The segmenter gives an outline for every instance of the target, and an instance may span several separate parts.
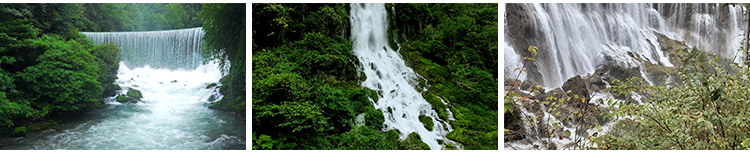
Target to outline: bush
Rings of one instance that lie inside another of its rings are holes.
[[[75,41],[63,41],[60,37],[44,35],[41,39],[32,41],[32,44],[43,46],[46,51],[37,58],[38,64],[31,66],[16,74],[16,80],[21,81],[16,85],[24,92],[29,94],[31,99],[38,101],[32,104],[46,112],[54,110],[60,110],[65,111],[78,110],[93,103],[102,101],[101,97],[103,90],[101,83],[97,81],[99,69],[95,64],[95,57],[85,50],[82,45]]]
[[[748,66],[739,67],[736,63],[727,68],[717,63],[718,58],[711,59],[704,56],[695,56],[685,60],[679,72],[681,86],[667,88],[660,86],[651,86],[641,78],[632,78],[624,82],[614,81],[612,86],[608,91],[627,95],[638,94],[643,96],[644,105],[628,104],[619,101],[614,103],[612,117],[621,118],[632,115],[632,121],[622,126],[629,128],[615,129],[605,136],[597,138],[593,142],[604,149],[736,149],[745,149],[740,145],[750,136],[746,131],[750,118],[747,109],[750,105],[746,100],[750,90]],[[731,70],[728,73],[725,69]]]

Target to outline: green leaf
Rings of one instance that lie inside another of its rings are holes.
[[[509,96],[518,97],[520,98],[523,97],[518,94],[513,92],[509,92]]]
[[[511,115],[513,113],[513,109],[514,109],[512,105],[513,104],[507,103],[505,103],[504,106],[504,112],[506,112],[510,111]]]

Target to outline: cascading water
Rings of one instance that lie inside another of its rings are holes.
[[[654,84],[647,74],[648,69],[644,68],[646,63],[669,67],[673,67],[666,53],[662,52],[659,35],[663,35],[670,39],[682,41],[689,46],[694,46],[715,54],[722,58],[731,58],[737,54],[742,38],[741,22],[742,8],[737,6],[730,6],[722,10],[718,4],[507,4],[505,15],[506,19],[505,30],[505,78],[513,78],[519,73],[511,71],[522,64],[519,55],[526,55],[525,49],[531,45],[540,47],[534,61],[527,65],[529,72],[524,79],[535,80],[549,90],[560,87],[569,78],[579,75],[591,74],[603,64],[612,64],[626,68],[636,68],[649,83]],[[555,147],[538,147],[537,144],[545,144],[540,139],[546,130],[541,126],[521,124],[525,138],[505,143],[505,149],[571,149],[574,139],[570,137],[561,137],[557,140],[551,140]],[[545,121],[539,125],[553,125],[547,119],[555,120],[551,114],[545,111],[545,104],[536,109],[537,101],[523,101],[518,98],[515,102],[517,108],[521,110],[520,117],[530,121],[537,117]],[[598,98],[614,98],[611,94],[588,89],[595,94],[592,101]],[[602,124],[603,130],[598,134],[605,134],[615,122]],[[569,130],[576,134],[576,126],[564,126],[564,130]],[[639,94],[633,94],[631,98],[642,104]],[[736,58],[734,62],[742,64],[742,58]],[[583,128],[590,134],[597,131]],[[672,81],[672,76],[668,76],[666,82]]]
[[[175,69],[194,70],[202,61],[202,55],[200,50],[204,33],[202,28],[185,29],[162,31],[134,32],[81,32],[96,43],[107,43],[111,42],[118,45],[121,51],[122,60],[129,66],[138,67],[142,67],[148,65],[153,68],[162,68]]]
[[[397,51],[392,50],[388,45],[387,33],[387,22],[384,4],[351,4],[351,19],[352,33],[353,51],[361,63],[360,68],[367,78],[362,84],[362,86],[376,90],[379,94],[379,100],[373,103],[375,107],[383,112],[385,117],[384,130],[395,129],[400,132],[400,139],[404,140],[410,133],[415,132],[419,134],[422,141],[429,145],[431,149],[440,149],[444,146],[439,141],[456,146],[461,147],[445,137],[452,129],[448,123],[440,119],[429,103],[422,96],[421,91],[415,90],[414,86],[418,83],[417,79],[423,79],[410,68],[406,66],[405,62]],[[433,121],[433,129],[426,129],[422,123],[417,118],[421,115],[429,116]],[[391,108],[392,112],[385,111]]]
[[[511,34],[511,41],[507,41],[519,52],[531,45],[539,46],[539,54],[535,63],[536,68],[530,70],[530,79],[535,80],[548,87],[560,87],[565,80],[576,75],[584,75],[592,73],[596,70],[597,66],[606,62],[614,62],[623,67],[628,68],[638,66],[632,64],[640,62],[627,55],[628,52],[635,53],[648,62],[669,67],[673,67],[668,57],[661,50],[656,34],[662,34],[672,39],[683,41],[688,45],[697,46],[701,49],[718,54],[722,57],[729,57],[735,55],[740,44],[739,16],[742,8],[730,6],[722,12],[716,4],[512,4],[525,8],[525,13],[528,17],[520,20],[528,20],[529,24],[525,29],[510,31],[506,27],[506,34]],[[512,25],[519,21],[507,21]]]
[[[116,83],[123,88],[117,94],[125,94],[129,88],[133,88],[141,91],[144,98],[139,103],[117,103],[114,97],[105,98],[106,108],[88,113],[56,130],[49,130],[39,133],[33,133],[21,138],[0,140],[0,144],[8,144],[0,149],[93,149],[97,150],[126,149],[184,149],[188,150],[203,149],[246,149],[245,120],[231,113],[218,111],[206,108],[214,101],[221,98],[216,88],[205,88],[210,83],[218,83],[223,75],[215,61],[207,64],[201,64],[202,57],[191,55],[200,54],[200,48],[178,47],[185,42],[202,43],[199,39],[194,32],[201,29],[143,32],[84,33],[92,38],[97,43],[106,43],[112,41],[122,48],[139,50],[123,50],[124,54],[132,53],[120,63]],[[171,42],[166,40],[152,41],[141,41],[136,38],[159,38],[161,34],[174,36]],[[153,53],[162,56],[179,56],[193,59],[184,59],[173,57],[152,58]],[[165,50],[164,46],[171,46],[178,50]],[[150,64],[161,64],[161,68],[152,68]],[[156,53],[162,50],[169,53]],[[126,59],[135,59],[129,63]],[[164,60],[159,63],[153,60]]]

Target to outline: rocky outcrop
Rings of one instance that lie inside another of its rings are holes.
[[[130,88],[126,94],[122,94],[117,96],[116,99],[116,101],[123,103],[135,103],[141,100],[143,97],[140,91],[135,89]]]
[[[513,113],[509,112],[505,112],[504,115],[504,129],[508,129],[508,131],[504,133],[504,139],[506,142],[511,141],[520,140],[524,138],[525,138],[525,133],[524,126],[525,126],[522,120],[521,121],[522,116],[520,115],[521,113],[520,107],[514,103],[512,104],[514,109]]]
[[[587,101],[590,98],[587,84],[584,79],[582,79],[580,75],[576,75],[575,77],[569,79],[563,84],[562,88],[567,94],[567,96],[572,97],[579,97],[577,98],[571,98],[567,100],[567,104],[577,106],[583,106],[581,105],[573,105],[576,104],[582,104],[581,99],[585,97]]]

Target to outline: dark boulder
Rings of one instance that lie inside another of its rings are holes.
[[[528,90],[529,88],[533,88],[537,85],[538,85],[535,81],[531,80],[525,80],[524,82],[523,80],[523,84],[522,82],[520,88],[522,90]]]
[[[217,100],[217,96],[216,95],[212,95],[208,97],[208,101],[211,102],[215,102],[213,101]]]
[[[504,129],[508,129],[509,130],[505,132],[504,139],[506,142],[511,141],[521,140],[521,139],[525,138],[524,125],[525,125],[521,119],[521,110],[520,110],[518,105],[512,104],[513,106],[513,113],[509,112],[505,112],[504,115]]]
[[[569,79],[564,83],[562,87],[563,91],[567,92],[569,91],[571,92],[567,94],[567,96],[572,97],[568,102],[567,100],[568,103],[573,104],[582,104],[581,99],[585,97],[587,101],[590,97],[588,89],[586,82],[580,75],[576,75],[576,76]],[[573,105],[574,107],[578,107],[583,105]],[[576,99],[576,96],[574,95],[578,95]]]

